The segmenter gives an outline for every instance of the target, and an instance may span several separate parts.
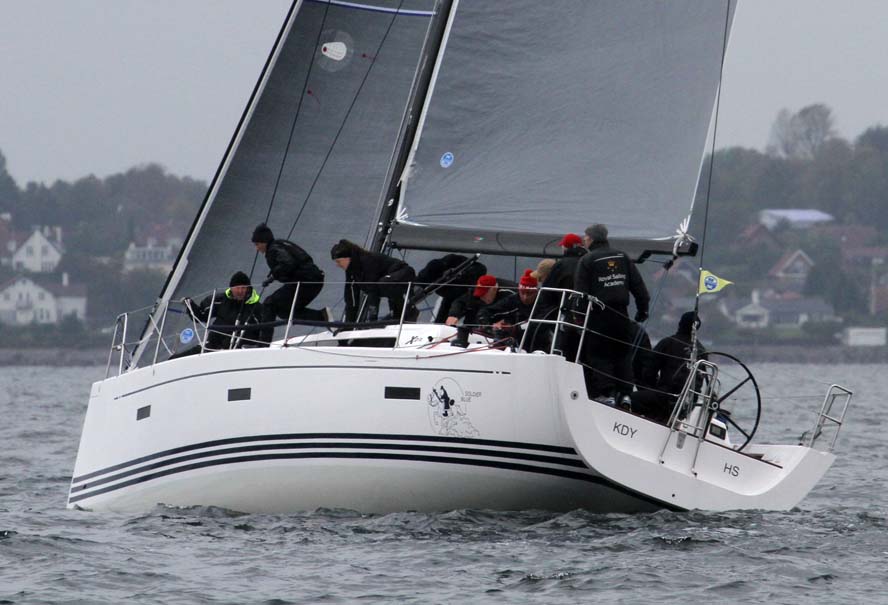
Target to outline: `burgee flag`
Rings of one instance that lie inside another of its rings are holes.
[[[733,283],[733,282],[723,279],[705,270],[701,270],[700,276],[698,293],[702,294],[718,292],[719,291],[726,286]]]

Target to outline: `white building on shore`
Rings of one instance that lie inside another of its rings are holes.
[[[18,275],[0,286],[0,323],[11,325],[48,324],[57,324],[68,316],[84,322],[86,315],[86,288],[82,285],[69,283],[68,273],[62,273],[60,282],[50,276],[36,275]]]

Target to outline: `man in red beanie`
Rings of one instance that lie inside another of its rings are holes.
[[[461,318],[464,324],[478,324],[478,313],[482,309],[515,293],[510,290],[501,289],[496,278],[492,275],[486,274],[479,277],[474,288],[466,292],[451,303],[445,325],[456,326]]]
[[[582,239],[579,235],[571,233],[565,235],[559,243],[562,249],[563,257],[557,260],[551,271],[541,285],[546,288],[554,288],[570,290],[574,288],[574,276],[581,257],[587,252]],[[554,308],[560,303],[561,295],[557,292],[541,292],[539,307],[548,310]]]
[[[582,247],[583,240],[579,235],[571,233],[567,233],[562,239],[559,243],[563,251],[562,253],[565,254],[569,250],[576,247]]]
[[[497,337],[513,336],[520,341],[522,329],[518,326],[529,319],[537,297],[539,285],[537,279],[531,275],[532,269],[527,269],[519,281],[518,293],[506,297],[501,300],[482,309],[478,316],[481,324],[491,325]],[[546,344],[540,342],[534,343],[532,337],[527,344],[529,349],[547,348]]]

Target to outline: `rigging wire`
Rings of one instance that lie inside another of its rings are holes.
[[[711,195],[718,122],[722,89],[724,66],[731,15],[731,8],[732,0],[727,0],[724,30],[717,91],[713,125],[713,131],[709,162],[706,194],[704,208],[704,218],[700,244],[700,256],[698,270],[698,278],[695,298],[694,313],[699,316],[700,293],[699,288],[699,278],[702,274]],[[692,359],[696,359],[697,349],[697,322],[692,323]]]

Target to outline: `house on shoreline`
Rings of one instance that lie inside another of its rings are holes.
[[[0,324],[21,326],[35,324],[57,324],[67,318],[72,318],[82,322],[86,319],[86,289],[84,285],[70,283],[67,273],[62,273],[59,280],[52,276],[35,274],[19,275],[0,285]]]

